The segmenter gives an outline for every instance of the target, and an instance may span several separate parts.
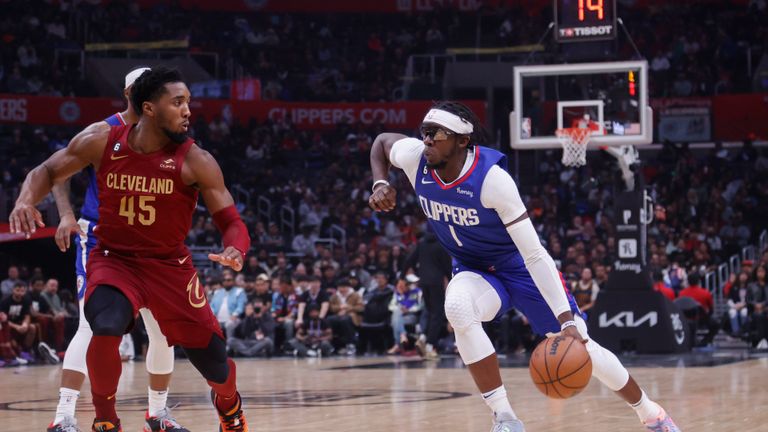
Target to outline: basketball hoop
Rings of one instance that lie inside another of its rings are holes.
[[[556,130],[556,135],[560,141],[563,147],[562,163],[566,166],[575,167],[586,165],[586,150],[593,130],[586,128],[564,128]]]

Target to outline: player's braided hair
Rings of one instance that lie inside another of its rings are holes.
[[[136,80],[132,86],[130,95],[130,99],[134,110],[139,117],[143,114],[142,106],[144,102],[150,101],[154,101],[166,92],[165,84],[177,82],[183,82],[183,78],[181,74],[178,70],[165,67],[159,67],[143,72]]]
[[[467,147],[471,147],[476,143],[488,143],[489,134],[478,118],[470,108],[460,102],[452,101],[439,101],[432,104],[432,108],[450,112],[473,124],[474,131],[470,136],[470,141]]]

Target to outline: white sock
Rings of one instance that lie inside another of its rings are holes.
[[[482,394],[483,399],[493,412],[497,420],[512,420],[517,419],[517,417],[511,406],[507,397],[507,393],[503,385],[496,389]]]
[[[150,417],[155,416],[164,409],[166,408],[167,403],[168,389],[160,391],[154,390],[148,386],[148,411]]]
[[[654,420],[659,417],[662,409],[660,405],[649,399],[644,391],[642,391],[642,395],[640,400],[636,403],[630,405],[635,411],[641,421],[645,423],[646,422]]]
[[[71,388],[60,387],[60,399],[57,406],[55,418],[53,422],[54,425],[59,424],[67,416],[71,417],[75,416],[76,405],[80,392]]]

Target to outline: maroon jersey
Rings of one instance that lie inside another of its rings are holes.
[[[132,150],[127,143],[128,134],[133,125],[112,126],[97,175],[99,198],[99,220],[94,232],[97,238],[99,249],[137,257],[166,258],[179,257],[188,254],[184,241],[191,227],[192,217],[197,201],[198,191],[193,187],[185,185],[181,178],[182,166],[186,156],[194,142],[191,138],[179,145],[169,145],[153,153],[141,154]]]

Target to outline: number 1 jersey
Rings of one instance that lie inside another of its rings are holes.
[[[506,157],[498,151],[477,145],[470,149],[465,165],[457,179],[450,183],[444,183],[433,169],[428,167],[423,156],[424,143],[414,138],[405,138],[395,143],[390,154],[390,161],[405,172],[414,188],[418,201],[439,241],[456,261],[467,266],[482,270],[509,267],[520,267],[524,265],[522,257],[507,231],[505,225],[515,220],[526,211],[514,182],[506,171]]]
[[[98,241],[98,248],[119,254],[152,258],[170,258],[187,255],[187,250],[184,241],[191,226],[193,213],[197,202],[198,192],[196,188],[184,184],[181,178],[181,170],[186,156],[194,142],[191,138],[178,145],[172,144],[152,153],[142,154],[133,151],[127,144],[128,134],[134,125],[112,126],[97,174],[100,221],[94,231]]]

